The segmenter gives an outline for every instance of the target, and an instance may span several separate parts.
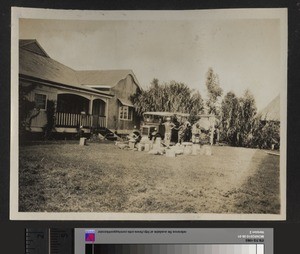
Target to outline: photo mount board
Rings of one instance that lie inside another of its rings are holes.
[[[15,220],[154,220],[156,221],[163,220],[286,220],[286,126],[287,104],[287,10],[282,8],[274,9],[253,9],[213,10],[177,11],[96,11],[62,10],[23,8],[12,7],[11,57],[11,149],[10,206],[10,219]],[[76,212],[19,212],[19,188],[18,184],[19,178],[18,171],[19,145],[18,134],[18,114],[19,54],[18,50],[19,46],[19,19],[26,19],[65,20],[94,20],[102,21],[152,20],[160,21],[165,20],[217,20],[222,19],[226,20],[257,19],[277,19],[279,22],[278,28],[280,29],[280,44],[281,48],[280,57],[281,66],[280,71],[280,76],[282,84],[280,92],[280,118],[281,122],[280,135],[280,206],[280,214],[228,214],[206,213],[197,214],[183,213],[122,213],[116,212],[112,213]]]

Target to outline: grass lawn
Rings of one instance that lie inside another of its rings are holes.
[[[163,212],[180,213],[267,213],[278,214],[280,210],[279,189],[279,156],[269,155],[263,150],[213,146],[213,156],[203,156],[181,155],[174,158],[134,151],[120,149],[112,143],[91,143],[87,146],[80,146],[76,143],[60,141],[56,142],[36,144],[20,147],[19,188],[19,212],[146,212],[165,213]]]

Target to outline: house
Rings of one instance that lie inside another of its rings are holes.
[[[34,87],[26,96],[29,100],[35,102],[35,107],[31,114],[33,116],[28,130],[32,132],[42,132],[47,122],[49,111],[47,108],[53,101],[54,107],[55,131],[61,133],[77,133],[79,128],[86,133],[90,133],[91,129],[107,128],[126,132],[138,123],[133,106],[128,98],[139,88],[138,82],[132,71],[125,75],[125,72],[120,70],[106,72],[96,71],[77,71],[54,60],[49,56],[36,40],[19,40],[19,89],[26,87]],[[105,85],[101,88],[93,88],[95,81],[97,85]],[[93,79],[92,73],[97,72],[97,78]],[[94,79],[94,83],[89,82]],[[112,85],[114,81],[116,84]]]
[[[259,114],[261,117],[259,118],[263,121],[267,121],[280,122],[280,95],[279,95],[273,99],[262,111],[261,110]]]
[[[263,143],[259,146],[263,148],[279,149],[280,145],[280,95],[279,95],[273,99],[263,110],[259,112],[260,122],[262,127],[261,132],[266,134],[263,139],[262,141]]]
[[[135,126],[138,128],[140,127],[140,118],[135,112],[134,106],[130,100],[130,96],[140,91],[141,88],[137,79],[132,70],[97,70],[95,71],[81,71],[77,72],[80,83],[87,86],[102,92],[108,92],[113,95],[109,102],[109,112],[107,122],[107,126],[109,129],[116,130],[120,134],[126,134],[130,132]]]

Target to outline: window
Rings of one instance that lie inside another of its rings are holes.
[[[46,95],[42,94],[35,93],[35,105],[36,109],[46,110],[46,101],[47,99]]]
[[[119,110],[119,119],[124,120],[132,120],[132,109],[130,107],[126,106],[121,106]]]

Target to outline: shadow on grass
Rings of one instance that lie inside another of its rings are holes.
[[[240,187],[235,197],[236,201],[235,207],[238,213],[245,213],[274,214],[280,214],[280,177],[279,156],[270,155],[256,152],[253,158],[257,157],[260,161],[255,173],[247,179],[245,183]]]
[[[47,146],[38,146],[40,145],[20,148],[19,169],[19,212],[86,212],[99,211],[104,212],[112,210],[116,211],[121,211],[126,200],[126,195],[122,192],[123,169],[104,162],[106,160],[98,159],[99,155],[93,160],[87,158],[94,148],[87,146],[72,145],[71,143],[65,144],[54,144]],[[99,146],[104,152],[106,147]],[[113,178],[116,174],[120,177],[117,179]]]
[[[87,146],[59,143],[55,142],[51,145],[43,146],[38,145],[34,146],[20,147],[19,162],[19,211],[30,212],[156,212],[173,212],[196,213],[200,212],[225,213],[279,213],[280,208],[279,193],[279,157],[267,154],[261,150],[233,149],[229,148],[216,150],[215,157],[205,157],[205,161],[199,157],[189,157],[191,160],[181,162],[177,159],[175,165],[173,160],[163,157],[153,157],[146,154],[120,150],[112,144],[91,144]]]

